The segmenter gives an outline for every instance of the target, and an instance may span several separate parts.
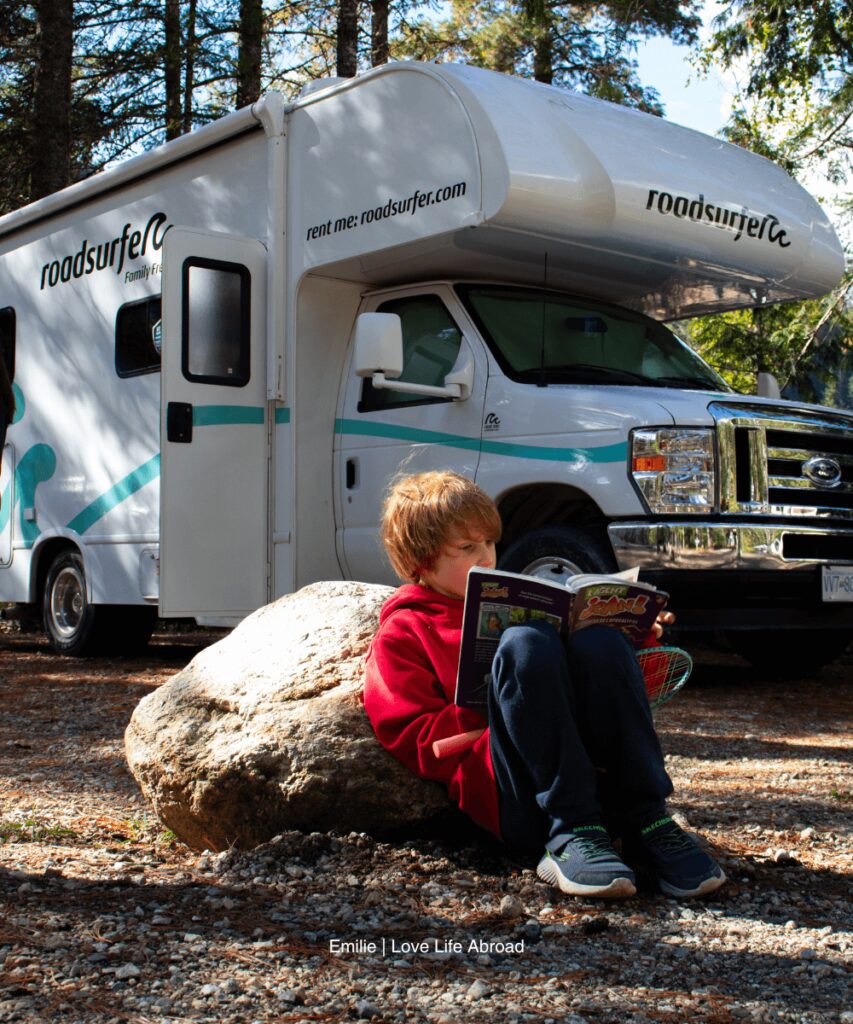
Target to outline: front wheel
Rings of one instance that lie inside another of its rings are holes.
[[[499,561],[499,568],[564,584],[570,576],[580,573],[613,573],[617,568],[609,546],[604,538],[588,529],[572,526],[555,526],[537,529],[523,535],[506,548]]]
[[[733,650],[760,670],[776,676],[789,678],[811,674],[838,658],[847,648],[853,639],[853,632],[845,630],[793,630],[786,632],[779,630],[730,631],[724,632],[724,639]]]

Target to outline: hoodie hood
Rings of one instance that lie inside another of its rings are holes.
[[[384,604],[380,613],[380,627],[385,624],[389,617],[401,609],[411,608],[422,614],[445,616],[449,618],[458,618],[460,626],[464,603],[463,599],[450,597],[418,584],[404,584]]]

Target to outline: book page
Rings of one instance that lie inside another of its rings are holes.
[[[559,632],[566,632],[572,596],[563,585],[520,574],[474,568],[469,571],[463,618],[463,627],[456,695],[456,703],[464,707],[483,708],[486,702],[486,689],[493,659],[501,636],[508,627],[538,620],[550,622]]]
[[[601,583],[617,581],[635,582],[642,586],[652,586],[648,584],[639,583],[639,567],[631,567],[631,568],[610,574],[577,574],[570,577],[565,584],[573,592],[590,583]]]

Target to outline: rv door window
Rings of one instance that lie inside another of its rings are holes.
[[[183,282],[182,349],[182,365],[184,376],[190,381],[239,387],[248,384],[250,372],[250,272],[242,265],[193,257],[184,263]]]
[[[160,371],[159,333],[161,318],[161,296],[154,296],[138,301],[125,304],[119,308],[116,318],[115,339],[115,365],[118,376],[123,378]]]
[[[4,361],[8,377],[10,381],[14,380],[15,367],[16,329],[16,319],[14,307],[0,308],[0,357]]]
[[[441,299],[436,295],[418,295],[387,301],[379,306],[377,312],[398,314],[401,318],[404,355],[402,372],[398,380],[441,387],[445,378],[456,363],[461,343],[461,333]],[[390,389],[374,389],[369,378],[364,379],[359,412],[410,405],[449,401],[444,398],[427,398]]]

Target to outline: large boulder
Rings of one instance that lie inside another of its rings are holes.
[[[126,755],[131,771],[164,824],[192,848],[218,850],[234,845],[250,849],[285,830],[320,831],[378,831],[423,820],[448,807],[448,798],[442,786],[416,779],[379,746],[360,701],[364,657],[377,627],[379,610],[391,589],[350,581],[312,584],[257,611],[222,640],[198,654],[186,668],[139,703],[125,733]]]

